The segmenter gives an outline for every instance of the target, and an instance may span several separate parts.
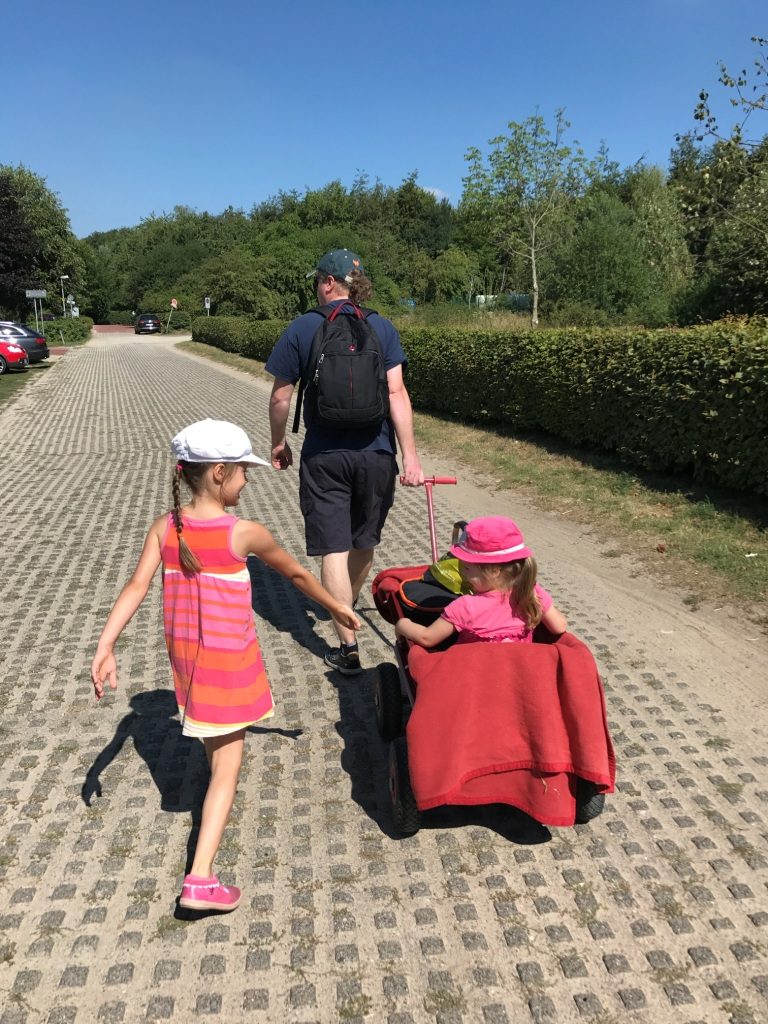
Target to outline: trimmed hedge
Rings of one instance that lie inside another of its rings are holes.
[[[105,319],[105,324],[112,325],[132,326],[136,317],[131,311],[125,310],[111,310]]]
[[[61,318],[45,323],[45,336],[50,346],[78,344],[85,341],[89,338],[95,321],[89,317],[82,316],[74,318]]]
[[[401,335],[408,358],[408,386],[416,409],[525,430],[544,430],[573,444],[615,451],[634,464],[653,470],[691,472],[696,479],[768,495],[768,322],[724,322],[690,329],[543,329],[509,334],[471,329],[405,328]],[[193,339],[265,361],[286,322],[210,317],[193,322]]]

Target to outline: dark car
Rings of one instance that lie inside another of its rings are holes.
[[[134,334],[151,333],[161,332],[161,321],[155,314],[141,314],[136,319],[134,325]]]
[[[25,324],[10,322],[0,322],[0,338],[7,341],[11,341],[24,348],[28,356],[30,364],[38,363],[48,358],[50,354],[45,337],[37,330]]]

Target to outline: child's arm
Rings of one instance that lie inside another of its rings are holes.
[[[432,648],[450,637],[455,631],[455,626],[444,618],[439,618],[429,626],[420,625],[407,618],[400,618],[396,624],[396,635],[412,641],[425,648]]]
[[[157,519],[150,529],[145,540],[142,552],[133,574],[120,593],[109,615],[98,642],[97,649],[91,665],[91,675],[97,700],[102,698],[104,691],[104,683],[108,679],[110,688],[115,689],[117,685],[116,662],[112,652],[115,642],[142,602],[147,593],[151,581],[161,561],[161,539],[166,519],[164,516]]]
[[[552,604],[547,611],[542,616],[541,623],[552,633],[558,635],[567,631],[567,621],[561,612]]]
[[[247,552],[257,555],[261,560],[284,576],[303,593],[329,611],[333,618],[349,629],[358,630],[362,624],[351,608],[337,601],[321,584],[312,573],[305,569],[283,549],[278,544],[269,530],[257,523],[249,521],[242,521],[236,525],[236,533],[232,536],[238,547],[242,544]]]

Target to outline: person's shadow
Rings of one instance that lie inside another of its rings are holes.
[[[255,556],[251,556],[246,560],[252,588],[252,606],[257,615],[270,623],[277,631],[290,634],[293,640],[321,660],[328,645],[316,632],[314,627],[317,621],[330,621],[330,615],[319,605],[309,599],[284,577]]]
[[[192,817],[187,849],[185,873],[190,870],[200,825],[202,805],[210,775],[202,740],[183,736],[174,691],[158,689],[137,694],[130,698],[131,711],[118,723],[114,736],[96,757],[86,773],[81,789],[82,802],[88,807],[102,795],[107,782],[101,780],[128,740],[132,741],[135,750],[146,764],[160,796],[160,806],[163,811],[189,813]],[[254,725],[246,731],[261,735],[274,733],[295,740],[303,730]],[[200,916],[199,912],[189,912],[177,907],[176,914],[181,917]]]

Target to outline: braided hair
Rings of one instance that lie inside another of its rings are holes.
[[[201,563],[182,537],[183,527],[181,507],[180,485],[182,478],[193,493],[197,491],[201,479],[207,467],[205,464],[178,462],[174,468],[172,481],[173,503],[172,513],[176,532],[178,538],[179,558],[181,566],[185,573],[193,575],[200,571]]]

